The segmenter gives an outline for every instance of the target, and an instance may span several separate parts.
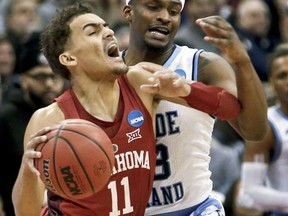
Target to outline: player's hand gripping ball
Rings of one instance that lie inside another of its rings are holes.
[[[36,147],[36,151],[42,152],[42,157],[39,159],[35,159],[35,167],[39,170],[41,179],[49,190],[63,197],[71,199],[80,199],[88,197],[101,190],[107,183],[112,173],[114,162],[114,154],[111,141],[105,132],[99,127],[91,122],[80,119],[70,119],[59,122],[51,127],[52,130],[47,134],[48,141],[40,144]]]

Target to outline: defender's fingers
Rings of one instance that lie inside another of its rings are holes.
[[[209,44],[220,45],[224,45],[226,46],[231,44],[232,43],[232,39],[230,38],[218,38],[207,36],[205,36],[204,39],[205,41],[211,43]]]
[[[196,22],[201,28],[208,36],[224,38],[228,38],[234,30],[230,24],[225,21],[224,25],[222,22],[213,20],[205,20],[205,18],[201,19],[198,19]]]
[[[157,83],[152,85],[146,84],[144,84],[140,86],[140,89],[145,92],[150,93],[152,93],[157,94],[159,91],[159,84]]]

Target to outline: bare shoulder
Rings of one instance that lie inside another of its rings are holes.
[[[61,110],[56,102],[55,102],[50,105],[46,107],[36,110],[31,117],[26,130],[26,135],[24,136],[29,136],[44,128],[44,127],[51,126],[56,123],[60,121],[64,120],[64,116]]]
[[[218,54],[211,52],[205,51],[200,54],[200,58],[199,60],[207,63],[212,62],[219,60],[223,60],[223,57],[222,57]]]
[[[236,80],[234,71],[231,65],[221,56],[215,53],[211,52],[202,52],[199,58],[198,67],[198,81],[200,81],[208,85],[213,85],[218,86],[223,88],[226,84],[231,82],[235,84]]]
[[[64,118],[63,114],[61,110],[56,102],[55,102],[51,104],[50,105],[43,108],[39,109],[33,114],[32,118],[41,119],[41,120],[45,126],[50,126],[50,125],[55,123],[61,120],[64,120]]]
[[[199,61],[199,69],[202,70],[208,69],[211,70],[211,68],[215,68],[211,71],[221,71],[221,69],[228,69],[232,70],[231,66],[223,57],[218,54],[211,52],[203,52],[200,54]]]

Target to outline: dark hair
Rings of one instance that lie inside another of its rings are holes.
[[[40,41],[41,49],[43,53],[47,59],[52,69],[55,73],[59,74],[68,80],[70,77],[70,73],[66,66],[62,65],[59,60],[59,55],[64,52],[65,48],[69,42],[71,31],[69,25],[73,20],[75,18],[83,14],[89,13],[93,13],[93,9],[84,4],[78,2],[67,7],[62,10],[57,12],[55,16],[53,16],[49,23],[41,34]]]
[[[269,78],[271,75],[272,69],[272,65],[275,60],[276,59],[281,57],[288,56],[288,43],[282,43],[275,47],[275,49],[273,51],[269,56],[268,65],[269,65],[268,76]]]

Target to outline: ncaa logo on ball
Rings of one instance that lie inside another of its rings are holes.
[[[133,127],[140,127],[144,122],[144,115],[138,110],[134,110],[130,112],[128,116],[128,123]]]
[[[75,179],[70,166],[66,166],[66,167],[61,168],[61,173],[65,183],[67,187],[73,196],[74,195],[78,195],[83,194],[83,193],[76,180]]]

